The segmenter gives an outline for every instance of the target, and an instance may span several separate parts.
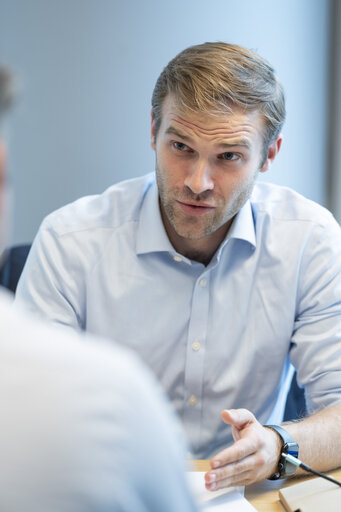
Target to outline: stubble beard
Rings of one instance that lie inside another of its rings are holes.
[[[189,188],[181,190],[175,189],[169,190],[164,175],[156,164],[156,176],[161,208],[169,223],[177,234],[179,236],[189,240],[198,240],[207,237],[229,222],[239,211],[244,205],[251,195],[258,174],[258,170],[252,175],[247,183],[242,187],[236,188],[227,205],[221,196],[215,195],[215,210],[199,216],[193,216],[187,215],[180,210],[177,201],[185,202],[188,201],[195,202],[206,201],[211,198],[214,193],[211,191],[207,191],[201,194],[194,194]]]

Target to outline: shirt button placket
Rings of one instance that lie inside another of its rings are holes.
[[[185,373],[185,395],[184,426],[187,433],[193,441],[193,448],[200,443],[202,408],[203,377],[205,349],[207,333],[209,306],[209,272],[207,272],[198,277],[194,285],[191,306],[190,320],[188,330]]]

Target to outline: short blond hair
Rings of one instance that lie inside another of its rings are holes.
[[[203,44],[189,47],[180,53],[168,63],[157,80],[152,97],[152,106],[157,134],[161,122],[163,101],[170,93],[175,99],[180,109],[184,111],[191,111],[210,114],[220,114],[231,111],[234,106],[241,108],[247,111],[258,110],[265,120],[264,141],[265,149],[275,140],[282,128],[285,118],[285,101],[283,89],[270,64],[256,53],[243,47],[222,42],[208,42]]]

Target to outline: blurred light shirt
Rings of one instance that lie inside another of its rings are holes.
[[[137,351],[154,372],[169,395],[183,423],[195,457],[208,458],[232,441],[230,429],[220,420],[220,411],[226,408],[248,408],[263,423],[281,422],[288,387],[292,372],[288,356],[298,371],[298,383],[306,388],[307,408],[311,411],[341,402],[341,235],[339,227],[328,211],[287,188],[261,183],[256,184],[251,198],[238,213],[225,239],[208,266],[189,260],[174,250],[165,232],[159,209],[157,188],[154,174],[117,184],[100,195],[83,198],[53,213],[45,219],[34,243],[17,291],[17,304],[61,324],[103,335]]]
[[[92,339],[52,326],[43,326],[13,311],[4,292],[0,291],[0,395],[1,411],[0,434],[0,510],[6,512],[169,512],[180,511],[193,512],[197,510],[187,486],[184,471],[185,450],[180,435],[179,423],[175,419],[154,377],[147,371],[134,354],[114,344]]]

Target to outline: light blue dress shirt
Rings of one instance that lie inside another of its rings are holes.
[[[17,304],[38,312],[56,322],[106,336],[137,351],[158,377],[181,418],[195,457],[210,457],[232,440],[230,430],[219,418],[223,408],[248,408],[263,423],[281,422],[291,370],[289,359],[298,371],[298,382],[305,387],[308,407],[311,412],[341,402],[341,230],[328,211],[289,189],[262,183],[256,184],[251,198],[238,213],[225,239],[208,266],[188,259],[175,251],[166,235],[160,214],[154,173],[144,177],[123,182],[110,188],[101,195],[83,198],[49,215],[40,228],[18,288]]]

